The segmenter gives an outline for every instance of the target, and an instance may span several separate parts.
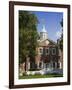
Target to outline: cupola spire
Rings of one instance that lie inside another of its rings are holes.
[[[40,33],[40,38],[41,40],[45,40],[48,39],[48,34],[45,27],[45,24],[43,24],[42,29]]]

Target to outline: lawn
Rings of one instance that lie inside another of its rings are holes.
[[[19,79],[28,79],[41,78],[45,78],[58,77],[63,77],[63,75],[61,74],[49,74],[43,75],[37,74],[35,75],[29,75],[19,76]]]

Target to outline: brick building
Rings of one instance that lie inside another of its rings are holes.
[[[30,61],[29,68],[30,69],[31,68],[44,69],[62,69],[63,67],[63,62],[62,58],[63,56],[61,50],[59,48],[58,43],[55,42],[49,39],[48,38],[48,34],[45,28],[45,26],[43,26],[42,31],[40,33],[40,39],[38,41],[38,47],[36,48],[37,56],[36,54],[35,61],[34,59],[31,63]]]
[[[38,41],[38,47],[36,49],[37,55],[35,56],[35,60],[31,60],[33,61],[29,60],[29,57],[27,61],[26,59],[26,66],[25,64],[26,68],[27,71],[31,69],[42,69],[40,70],[44,69],[48,69],[46,70],[51,69],[63,69],[63,54],[59,47],[58,42],[59,44],[59,40],[57,43],[52,40],[51,41],[48,37],[48,34],[45,28],[45,26],[43,26],[42,31],[40,33],[40,39]],[[24,66],[23,67],[24,69]]]

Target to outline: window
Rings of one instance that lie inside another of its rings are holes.
[[[53,68],[55,68],[55,62],[53,62]]]
[[[41,47],[39,50],[40,54],[43,54],[43,49]]]
[[[39,66],[40,69],[42,65],[42,64],[40,61]]]
[[[57,68],[60,68],[60,63],[58,61],[57,66]]]
[[[49,48],[46,48],[46,55],[49,55]]]
[[[44,33],[44,37],[45,39],[45,35]]]
[[[56,48],[52,48],[52,54],[55,55],[56,53]]]

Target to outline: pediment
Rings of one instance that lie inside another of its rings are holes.
[[[51,40],[47,39],[43,41],[41,41],[40,40],[39,45],[42,46],[54,45],[56,45],[56,43]]]

